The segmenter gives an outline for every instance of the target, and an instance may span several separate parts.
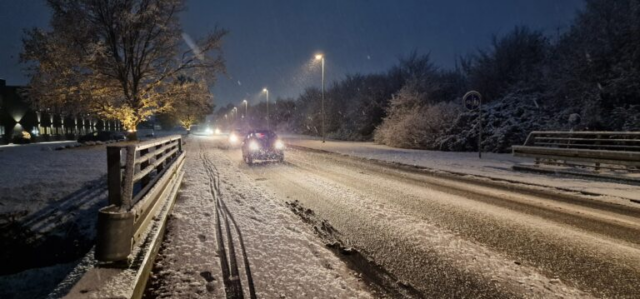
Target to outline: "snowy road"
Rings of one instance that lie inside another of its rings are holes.
[[[636,297],[640,283],[640,207],[617,205],[601,201],[529,194],[426,175],[336,155],[298,150],[288,150],[284,164],[268,163],[249,167],[242,162],[240,150],[222,151],[242,171],[283,204],[297,200],[302,207],[312,210],[317,217],[328,220],[339,233],[341,240],[353,246],[398,277],[401,284],[411,286],[427,297],[591,297]]]
[[[361,279],[328,249],[300,219],[261,188],[248,176],[238,171],[235,161],[228,159],[209,138],[193,137],[186,140],[187,159],[185,163],[185,175],[159,256],[156,260],[147,292],[149,298],[365,298],[371,298],[369,291]]]

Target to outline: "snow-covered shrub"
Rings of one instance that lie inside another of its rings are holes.
[[[623,107],[617,107],[613,109],[612,113],[611,122],[611,126],[618,130],[629,131],[640,131],[640,105],[633,105],[627,108]]]
[[[548,112],[537,106],[538,95],[522,95],[510,94],[501,100],[487,105],[483,107],[483,133],[482,150],[490,152],[508,152],[511,146],[523,144],[530,131],[545,129],[549,118]],[[454,120],[452,126],[435,142],[436,149],[447,151],[474,151],[478,149],[478,116],[476,112],[467,111],[462,113]]]
[[[437,140],[441,137],[451,123],[450,120],[455,118],[459,113],[459,106],[453,103],[444,102],[436,104],[425,104],[425,95],[417,92],[410,87],[404,88],[392,100],[388,111],[388,115],[377,129],[374,137],[376,142],[390,146],[406,148],[420,148],[433,149]]]

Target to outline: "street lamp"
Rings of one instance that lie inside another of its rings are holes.
[[[244,99],[243,102],[245,105],[245,120],[249,121],[248,120],[248,103],[246,99]]]
[[[266,87],[265,89],[264,87],[263,92],[267,93],[266,94],[266,98],[267,116],[267,129],[270,129],[269,111],[269,91]]]
[[[233,122],[235,126],[237,122],[237,120],[238,111],[237,107],[233,107],[233,108],[231,112],[233,113]]]
[[[324,85],[325,64],[325,60],[323,55],[322,54],[318,54],[314,56],[316,60],[321,60],[322,72],[322,97],[321,108],[322,128],[322,142],[325,143],[325,118],[324,97]]]

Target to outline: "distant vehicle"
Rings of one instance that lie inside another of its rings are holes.
[[[122,141],[126,140],[125,134],[120,132],[106,131],[102,131],[98,132],[94,132],[81,136],[78,140],[79,143],[83,143],[91,141],[95,142],[98,141],[104,142],[109,141]]]
[[[234,129],[229,132],[228,140],[228,144],[229,148],[236,148],[242,145],[242,142],[246,136],[247,132],[241,129]]]
[[[269,161],[274,161],[284,162],[284,152],[285,146],[282,140],[280,140],[276,133],[270,130],[252,130],[247,133],[243,141],[242,148],[243,159],[248,165],[252,165],[256,160]]]

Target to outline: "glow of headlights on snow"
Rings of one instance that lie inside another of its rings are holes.
[[[281,140],[277,140],[275,143],[275,148],[278,149],[282,149],[284,148],[284,144]]]
[[[209,128],[208,127],[205,131],[206,134],[212,134],[212,130]]]
[[[232,143],[236,143],[238,141],[238,137],[234,134],[231,134],[229,138],[229,141]]]
[[[260,148],[259,144],[255,141],[251,141],[249,144],[249,149],[253,151],[256,151],[260,149]]]

